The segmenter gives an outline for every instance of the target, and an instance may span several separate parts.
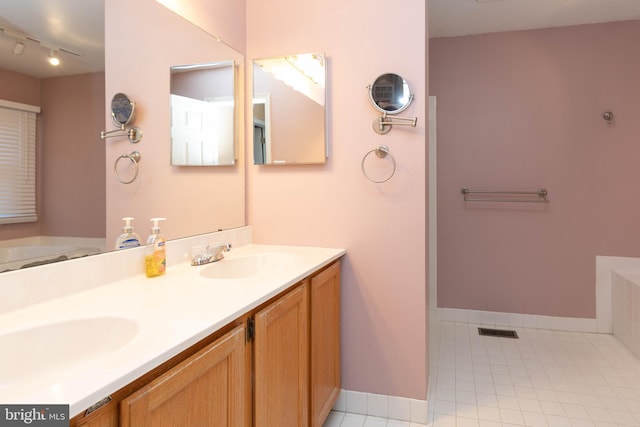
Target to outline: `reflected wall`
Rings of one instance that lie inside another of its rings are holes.
[[[104,146],[97,132],[102,126],[105,113],[104,86],[104,73],[100,72],[39,79],[10,71],[0,70],[0,98],[16,102],[40,106],[42,111],[37,117],[37,177],[36,194],[38,221],[34,223],[4,224],[0,229],[0,239],[5,240],[42,235],[52,236],[105,238],[105,180],[104,169],[105,157]]]
[[[107,242],[114,241],[121,232],[121,217],[134,216],[134,228],[143,236],[148,235],[151,217],[167,217],[161,229],[168,239],[176,238],[245,225],[243,145],[239,145],[239,163],[234,166],[214,168],[176,167],[170,165],[170,121],[169,117],[170,67],[177,64],[203,63],[222,60],[233,60],[238,64],[243,64],[243,56],[155,1],[130,2],[125,0],[113,0],[106,3],[106,89],[107,98],[118,92],[124,92],[136,101],[136,117],[133,125],[140,127],[144,133],[142,141],[134,145],[125,138],[112,138],[106,143],[107,185]],[[130,185],[118,184],[113,175],[113,163],[121,154],[138,150],[142,154],[138,178]],[[239,80],[243,80],[243,65],[239,65]],[[242,119],[237,129],[243,133],[244,127]],[[244,96],[243,88],[239,86],[240,98]],[[110,119],[105,118],[106,125],[111,126]]]

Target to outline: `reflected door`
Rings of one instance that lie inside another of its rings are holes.
[[[264,164],[266,159],[266,151],[265,147],[266,143],[265,134],[265,128],[263,124],[254,123],[254,134],[253,141],[254,145],[253,149],[254,155],[254,164]]]
[[[234,160],[232,151],[224,147],[233,147],[233,106],[228,104],[202,101],[177,95],[171,95],[172,121],[172,165],[205,165],[232,164]]]

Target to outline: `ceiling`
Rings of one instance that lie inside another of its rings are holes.
[[[0,67],[40,78],[85,73],[104,70],[104,0],[0,0]],[[61,61],[59,67],[53,67],[46,62],[52,48]],[[25,46],[23,53],[19,55],[11,53],[16,41],[22,42]]]
[[[104,0],[0,0],[0,68],[8,69],[39,78],[91,72],[104,70]],[[454,36],[614,21],[640,19],[640,0],[428,0],[429,12],[429,38]],[[57,68],[52,67],[45,61],[52,48],[61,50],[57,52],[62,62]],[[25,44],[25,49],[21,55],[12,54],[12,49],[17,40]],[[64,51],[76,52],[79,57]]]
[[[604,22],[640,19],[640,0],[428,0],[429,16],[429,38],[445,37],[517,30],[534,29]]]

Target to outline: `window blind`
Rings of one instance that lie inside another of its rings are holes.
[[[36,146],[36,114],[40,108],[27,105],[3,101],[0,104],[0,224],[27,222],[33,222],[37,220],[35,188],[36,178],[36,164],[35,160]]]

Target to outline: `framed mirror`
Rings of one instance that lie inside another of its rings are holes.
[[[235,136],[235,67],[234,60],[203,64],[192,64],[171,67],[170,95],[171,121],[171,164],[175,166],[215,166],[234,165],[236,161]]]
[[[413,95],[410,90],[408,82],[403,78],[396,74],[389,73],[379,76],[372,85],[368,86],[369,92],[369,99],[373,107],[380,112],[386,114],[397,114],[403,111],[409,106],[413,99]]]
[[[289,164],[322,164],[326,162],[327,156],[326,107],[326,59],[323,53],[309,53],[288,56],[253,60],[253,154],[254,164],[262,165]]]

